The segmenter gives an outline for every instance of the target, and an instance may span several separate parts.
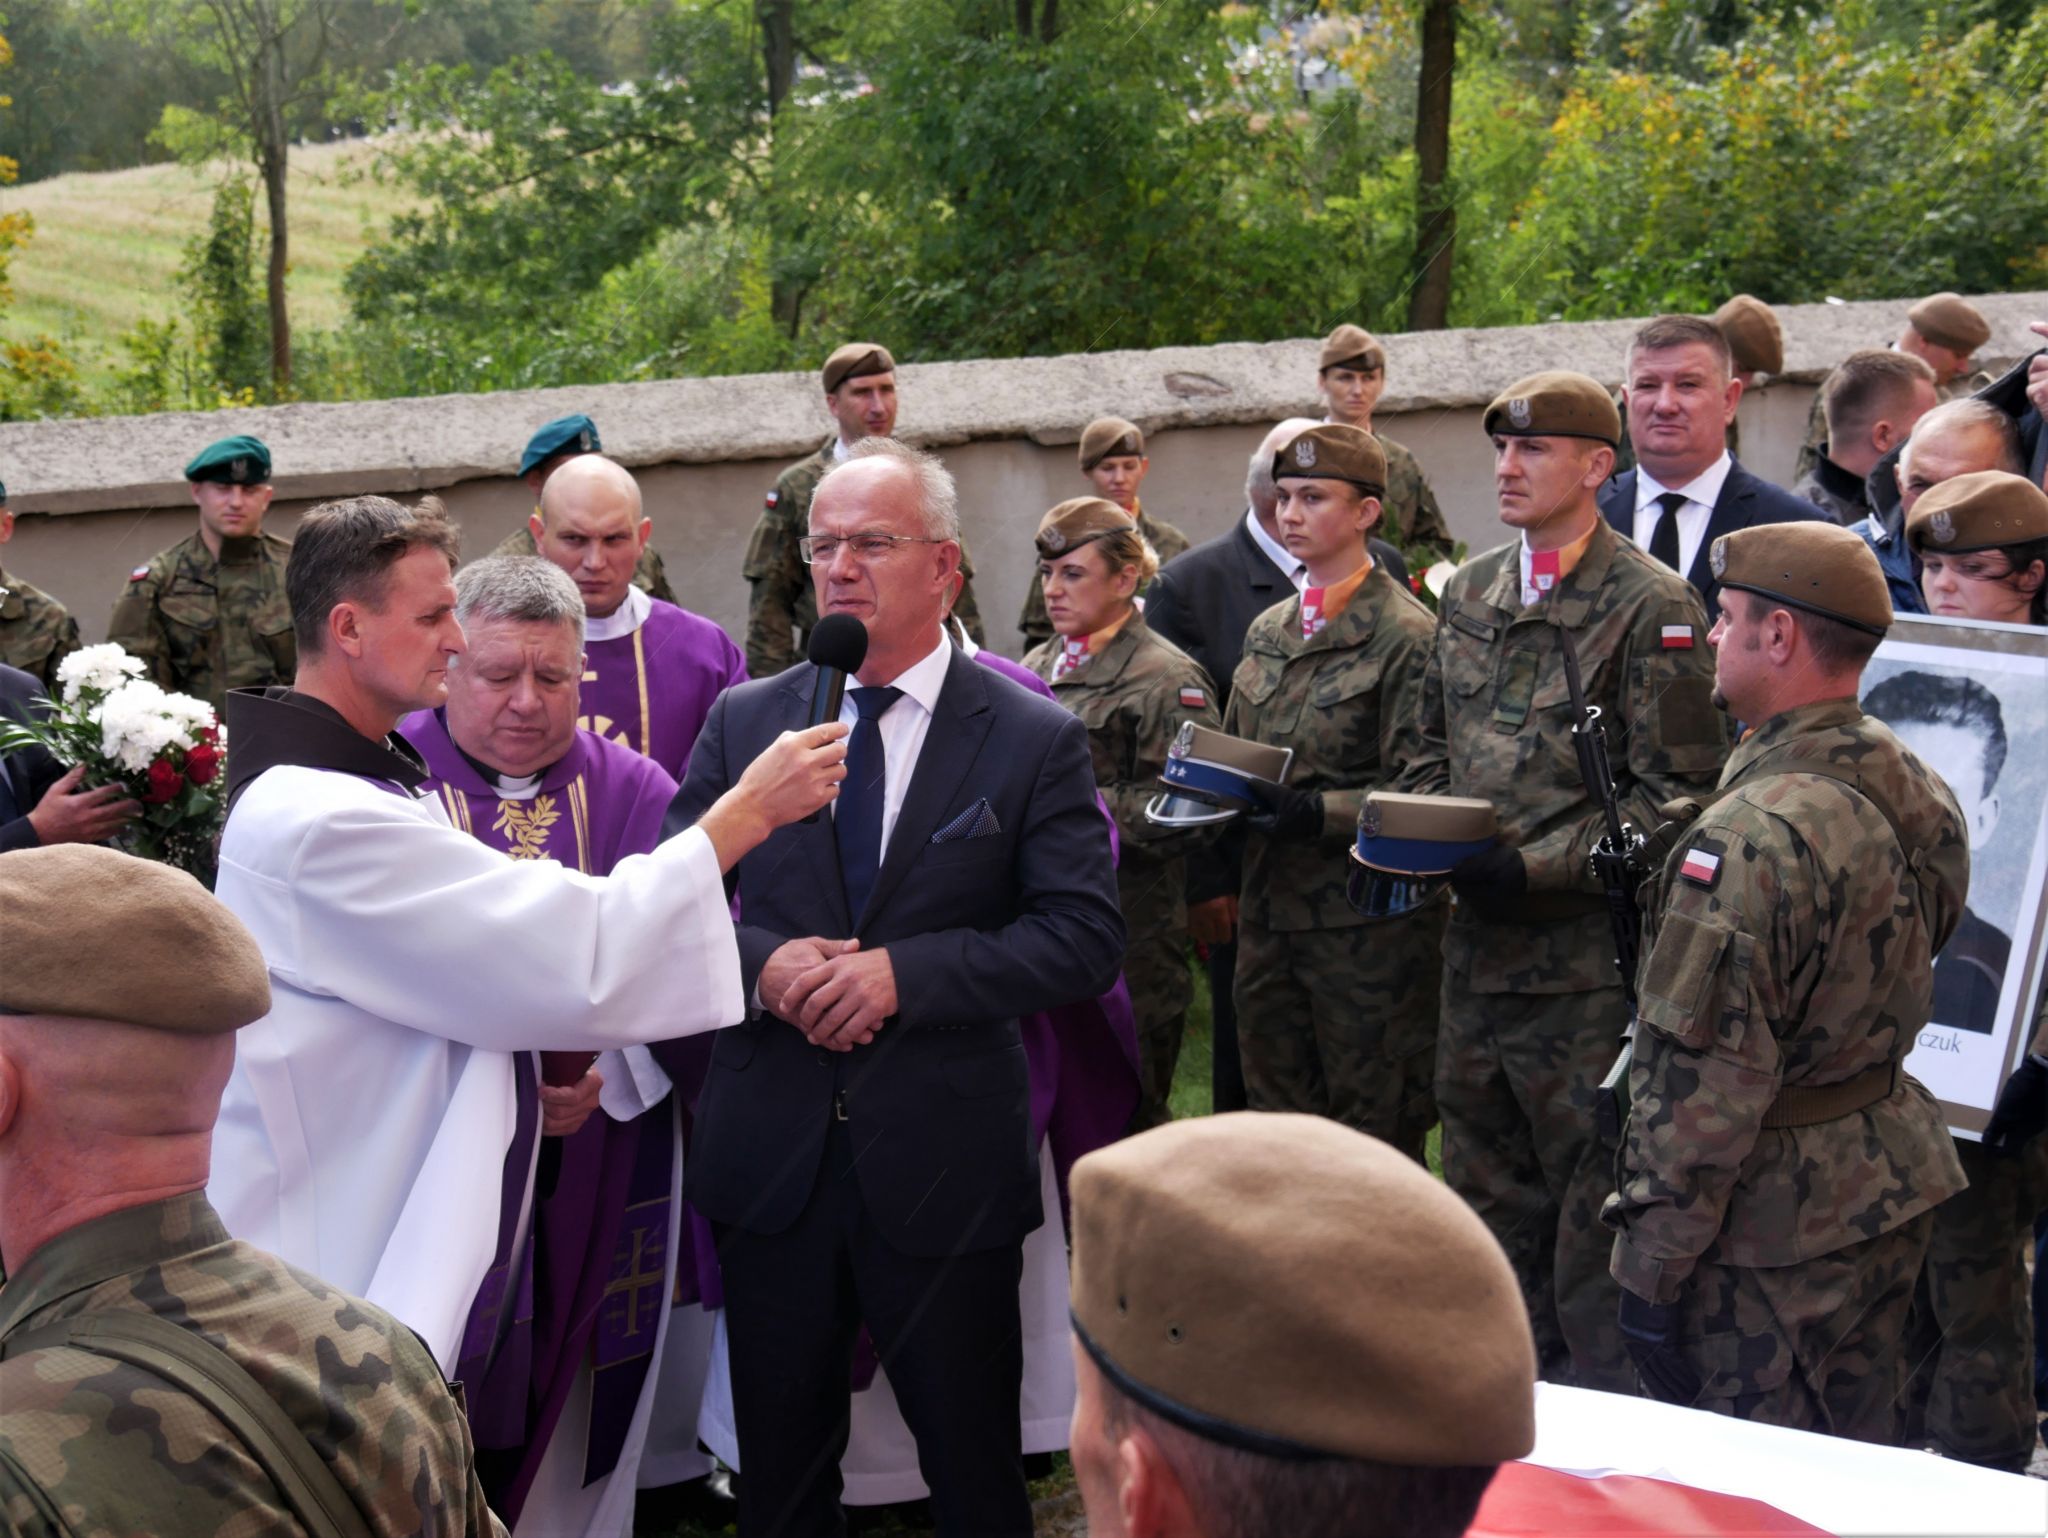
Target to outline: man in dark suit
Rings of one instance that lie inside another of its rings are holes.
[[[1615,529],[1691,582],[1713,614],[1717,587],[1709,566],[1711,547],[1720,536],[1751,525],[1824,518],[1821,509],[1751,474],[1726,449],[1726,435],[1742,392],[1725,334],[1708,318],[1668,315],[1646,322],[1631,340],[1626,361],[1624,394],[1636,467],[1611,479],[1599,497],[1601,512]]]
[[[818,484],[802,545],[822,614],[848,613],[866,624],[870,647],[840,715],[852,724],[845,785],[829,815],[776,832],[736,868],[740,951],[753,1017],[717,1035],[689,1158],[687,1196],[714,1224],[723,1271],[740,1460],[742,1535],[840,1533],[838,1462],[848,1436],[850,1359],[857,1327],[867,1325],[914,1437],[940,1532],[1028,1535],[1033,1530],[1019,1447],[1021,1241],[1044,1219],[1018,1016],[1096,996],[1114,983],[1125,943],[1106,826],[1096,803],[1086,732],[1067,711],[975,665],[945,641],[940,623],[960,562],[952,480],[934,459],[890,440],[866,439]],[[711,709],[669,819],[672,827],[694,820],[779,732],[808,721],[818,670],[807,663],[727,691]]]
[[[1147,625],[1193,657],[1214,682],[1218,714],[1224,710],[1249,626],[1263,611],[1295,595],[1306,582],[1306,568],[1278,539],[1273,457],[1281,445],[1316,424],[1311,418],[1283,420],[1269,432],[1252,455],[1246,483],[1247,512],[1227,533],[1183,553],[1165,566],[1144,597]],[[1218,1112],[1246,1109],[1247,1099],[1239,1056],[1233,998],[1242,831],[1234,826],[1189,856],[1188,897],[1190,936],[1206,949],[1212,1008],[1212,1108]],[[1372,538],[1371,558],[1404,586],[1409,582],[1405,562],[1390,543]]]
[[[93,843],[105,841],[140,810],[139,804],[125,796],[118,784],[79,790],[83,766],[66,770],[47,752],[33,745],[10,754],[0,753],[0,852],[72,842]],[[42,680],[20,670],[0,664],[0,717],[27,722],[34,713],[30,702],[47,694]]]

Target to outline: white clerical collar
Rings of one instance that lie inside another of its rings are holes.
[[[1247,528],[1256,545],[1298,590],[1306,583],[1306,566],[1267,532],[1254,510],[1248,508],[1246,516]]]
[[[586,617],[585,642],[609,641],[629,635],[642,626],[651,613],[651,600],[645,591],[634,585],[629,585],[626,598],[614,612],[606,617]]]
[[[504,776],[497,777],[494,787],[495,794],[502,800],[519,801],[531,800],[538,792],[547,771],[543,770],[530,776],[515,778]]]
[[[1733,466],[1732,458],[1724,447],[1717,460],[1698,476],[1683,485],[1666,487],[1639,464],[1635,511],[1643,511],[1669,490],[1677,492],[1691,502],[1711,510],[1715,507],[1724,484]]]
[[[920,705],[928,715],[934,715],[950,664],[954,648],[942,628],[938,643],[930,653],[894,679],[887,680],[887,685],[901,690]]]

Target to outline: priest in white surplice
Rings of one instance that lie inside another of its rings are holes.
[[[525,1054],[540,1049],[603,1051],[720,1028],[746,1012],[722,873],[770,833],[831,801],[843,772],[842,725],[783,734],[695,828],[595,879],[550,862],[517,862],[454,829],[437,800],[416,795],[425,767],[393,729],[400,717],[445,699],[447,662],[464,648],[454,612],[455,531],[432,502],[414,511],[372,496],[315,508],[298,526],[286,577],[300,655],[294,688],[234,692],[228,706],[230,801],[217,893],[256,935],[271,972],[273,1012],[243,1032],[220,1120],[209,1195],[231,1232],[389,1310],[420,1333],[445,1369],[453,1367],[468,1316],[500,1244],[500,1212],[524,1213],[532,1185],[506,1160],[517,1139],[533,1140],[514,1088]],[[566,1097],[595,1107],[599,1073]]]

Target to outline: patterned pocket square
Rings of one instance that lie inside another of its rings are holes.
[[[1002,831],[1000,822],[986,798],[982,798],[935,832],[930,841],[934,845],[998,834]]]

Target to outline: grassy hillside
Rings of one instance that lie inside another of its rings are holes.
[[[24,209],[35,217],[35,234],[11,265],[16,298],[0,325],[11,338],[45,331],[67,342],[66,350],[90,378],[101,377],[117,353],[117,338],[140,319],[169,320],[182,309],[174,281],[188,240],[206,228],[217,174],[171,164],[112,172],[65,175],[0,190],[0,210]],[[306,147],[292,152],[290,191],[291,308],[295,329],[333,325],[344,314],[341,274],[404,201],[393,189],[348,174],[365,168],[371,151],[363,142]],[[260,187],[257,196],[257,268],[260,275],[267,246],[267,223]]]

